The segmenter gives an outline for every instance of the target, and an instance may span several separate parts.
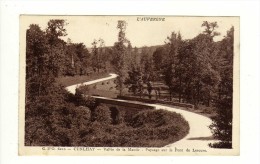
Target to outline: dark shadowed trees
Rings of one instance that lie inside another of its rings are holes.
[[[141,98],[143,90],[143,86],[144,88],[143,84],[141,68],[139,67],[133,66],[133,68],[132,66],[128,72],[128,76],[125,81],[125,85],[128,87],[128,91],[134,93],[132,94],[137,95],[137,92]]]
[[[165,60],[165,62],[162,73],[164,78],[165,84],[168,86],[170,95],[170,99],[172,99],[172,94],[177,92],[177,87],[179,86],[176,86],[178,82],[177,76],[176,73],[176,69],[178,62],[178,58],[179,50],[181,43],[182,39],[180,33],[178,33],[172,32],[171,36],[169,37],[167,37],[166,45],[165,45],[167,49],[167,60]]]
[[[38,25],[32,24],[27,31],[26,36],[26,94],[27,100],[32,99],[36,96],[38,96],[47,92],[49,86],[51,86],[54,81],[49,65],[50,58],[49,57],[49,46],[45,34],[40,28]]]
[[[226,37],[221,41],[220,46],[220,54],[222,57],[222,61],[220,65],[220,76],[221,78],[218,89],[218,98],[216,103],[217,111],[217,115],[213,118],[213,122],[210,126],[211,131],[212,130],[214,137],[220,140],[221,140],[221,142],[210,145],[213,147],[232,148],[232,122],[233,114],[232,110],[233,104],[232,106],[233,98],[233,59],[234,53],[233,49],[234,39],[234,27],[232,27],[227,33]]]
[[[65,20],[59,19],[53,19],[48,22],[48,26],[46,30],[46,36],[50,47],[49,60],[49,67],[51,71],[52,69],[52,74],[56,77],[57,77],[62,74],[65,68],[64,67],[64,63],[66,43],[61,39],[60,38],[67,35],[65,27],[67,24]]]

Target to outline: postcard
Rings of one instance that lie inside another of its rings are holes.
[[[110,15],[96,16],[82,15],[78,16],[26,15],[20,15],[19,120],[19,155],[40,155],[44,156],[53,155],[88,156],[115,155],[148,156],[234,156],[240,154],[240,125],[239,93],[240,17],[191,16],[147,15],[125,16],[114,16]]]

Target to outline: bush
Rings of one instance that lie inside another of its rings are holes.
[[[76,88],[76,94],[82,95],[80,94],[88,94],[90,89],[88,85],[80,85],[80,86]]]
[[[100,123],[105,124],[110,124],[112,123],[111,112],[107,106],[103,105],[99,105],[95,110],[95,114],[94,118],[95,116],[94,120]]]
[[[131,140],[131,142],[124,143],[124,146],[139,146],[152,147],[163,146],[172,142],[178,141],[179,140],[187,135],[189,130],[189,126],[187,122],[181,115],[176,113],[163,110],[147,110],[138,113],[130,120],[129,125],[134,128],[130,131],[128,130],[121,132],[120,136],[124,136],[126,140]]]
[[[122,123],[123,119],[120,112],[119,111],[116,107],[110,107],[111,114],[112,124],[114,124],[114,125]]]
[[[232,147],[232,142],[219,142],[215,143],[210,143],[209,146],[213,148],[226,148],[231,149]]]
[[[224,146],[228,146],[225,148],[229,148],[232,147],[232,116],[233,118],[232,109],[232,101],[228,100],[222,100],[222,102],[218,102],[218,107],[216,111],[217,115],[212,118],[212,123],[210,126],[211,131],[212,131],[214,138],[215,138],[222,141],[218,144],[212,144],[211,146],[221,147]]]
[[[163,146],[176,141],[184,137],[188,132],[189,128],[187,122],[178,114],[162,110],[147,110],[135,108],[132,110],[124,110],[122,111],[115,108],[110,108],[104,105],[99,105],[92,97],[84,97],[80,94],[72,95],[61,88],[53,88],[48,94],[39,96],[34,98],[34,101],[27,101],[26,106],[25,133],[25,145],[29,146],[109,146],[118,147],[122,146],[133,147],[152,147]]]
[[[174,122],[178,122],[176,123],[183,121],[185,122],[184,118],[181,115],[174,112],[171,112],[160,109],[160,110],[153,111],[153,110],[142,111],[142,112],[136,114],[133,118],[132,123],[131,121],[131,126],[136,128],[137,127],[147,127],[147,126],[155,128],[158,127],[165,125],[167,125]]]
[[[90,122],[91,118],[91,112],[89,108],[84,106],[78,106],[80,107],[76,107],[75,110],[75,116],[77,116],[76,120],[79,122],[86,123]]]
[[[113,125],[108,123],[104,124],[103,119],[94,121],[90,123],[85,131],[84,136],[82,135],[78,144],[81,146],[89,146],[123,147],[160,147],[176,141],[184,137],[189,131],[189,127],[186,121],[178,114],[162,110],[155,110],[151,111],[147,110],[135,114],[134,118],[138,117],[139,122],[141,122],[142,126],[136,127],[128,126],[125,121],[125,120],[120,124]],[[100,106],[97,108],[102,114],[107,113],[107,108]],[[158,119],[160,118],[163,120],[162,122]],[[105,115],[108,117],[108,114]]]

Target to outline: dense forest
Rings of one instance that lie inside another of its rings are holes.
[[[32,145],[33,142],[37,141],[36,145],[66,145],[77,137],[68,135],[75,133],[84,136],[84,130],[80,132],[72,132],[80,126],[86,127],[90,124],[82,124],[84,119],[91,120],[90,118],[83,118],[95,114],[96,109],[102,108],[94,100],[90,99],[83,101],[79,95],[73,95],[67,92],[64,87],[56,82],[56,78],[67,76],[89,76],[106,72],[115,72],[118,76],[116,83],[119,96],[128,94],[145,99],[145,94],[150,99],[155,98],[160,99],[159,95],[161,91],[165,89],[169,93],[168,98],[171,101],[176,101],[193,104],[197,110],[201,105],[213,108],[216,114],[212,119],[213,123],[210,127],[215,138],[221,140],[221,142],[210,146],[215,147],[232,147],[232,112],[233,90],[233,57],[234,27],[230,28],[222,40],[215,42],[213,38],[219,35],[217,22],[211,22],[203,21],[201,27],[205,30],[192,39],[183,39],[181,32],[172,32],[169,36],[165,36],[165,42],[160,45],[148,47],[132,47],[131,41],[126,37],[127,22],[119,20],[117,25],[118,35],[118,39],[113,46],[109,47],[105,45],[105,40],[98,38],[93,41],[91,47],[87,47],[84,43],[73,43],[72,39],[62,40],[67,35],[66,28],[67,22],[64,20],[50,20],[47,25],[47,29],[43,30],[36,24],[31,24],[26,33],[26,134],[26,145]],[[82,109],[82,104],[90,110]],[[68,129],[72,131],[67,135]],[[162,83],[161,87],[156,84]],[[62,136],[63,140],[57,139]],[[48,142],[43,138],[48,138]],[[73,119],[74,116],[79,119]]]

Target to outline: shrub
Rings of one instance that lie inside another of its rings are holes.
[[[118,147],[122,146],[135,147],[151,147],[163,146],[176,141],[185,136],[188,132],[189,128],[187,122],[178,114],[162,110],[147,110],[131,107],[131,109],[122,111],[115,108],[111,109],[104,105],[99,105],[92,97],[84,97],[80,94],[72,95],[60,88],[56,88],[49,92],[48,94],[35,97],[34,101],[28,101],[26,105],[25,134],[25,145],[28,146],[109,146]]]
[[[100,123],[105,124],[111,124],[112,122],[111,116],[111,112],[107,106],[103,105],[99,105],[95,110],[95,114],[94,118],[95,116],[94,120]]]
[[[231,149],[232,147],[232,142],[219,142],[215,143],[210,143],[209,146],[213,148],[227,148]]]
[[[80,107],[76,107],[75,110],[75,116],[77,116],[76,120],[80,123],[88,124],[86,123],[90,122],[91,118],[91,112],[89,108],[84,106],[78,106]]]
[[[228,146],[225,148],[232,148],[232,116],[233,118],[232,109],[232,101],[228,99],[223,99],[222,101],[218,102],[218,107],[216,111],[217,115],[212,118],[212,123],[210,126],[210,128],[213,133],[214,138],[215,138],[222,141],[221,142],[217,144],[211,144],[211,146],[218,147]]]
[[[122,122],[122,118],[120,113],[118,109],[115,107],[110,107],[111,114],[112,124],[120,124]]]
[[[90,89],[88,85],[80,85],[80,86],[76,88],[76,94],[82,95],[80,94],[88,94]]]
[[[134,129],[131,133],[132,137],[129,138],[133,138],[141,140],[139,141],[141,142],[137,142],[130,144],[128,143],[125,145],[130,146],[160,146],[165,145],[171,142],[174,142],[179,140],[188,134],[189,128],[188,122],[179,114],[176,113],[163,110],[148,110],[137,113],[130,121],[130,126],[134,128]],[[128,136],[125,134],[120,134],[120,136]]]
[[[166,125],[173,122],[185,121],[181,115],[174,112],[171,112],[160,109],[160,110],[153,111],[153,110],[142,111],[142,112],[136,114],[131,121],[130,125],[133,127],[143,127],[147,126],[155,128],[164,125]]]

